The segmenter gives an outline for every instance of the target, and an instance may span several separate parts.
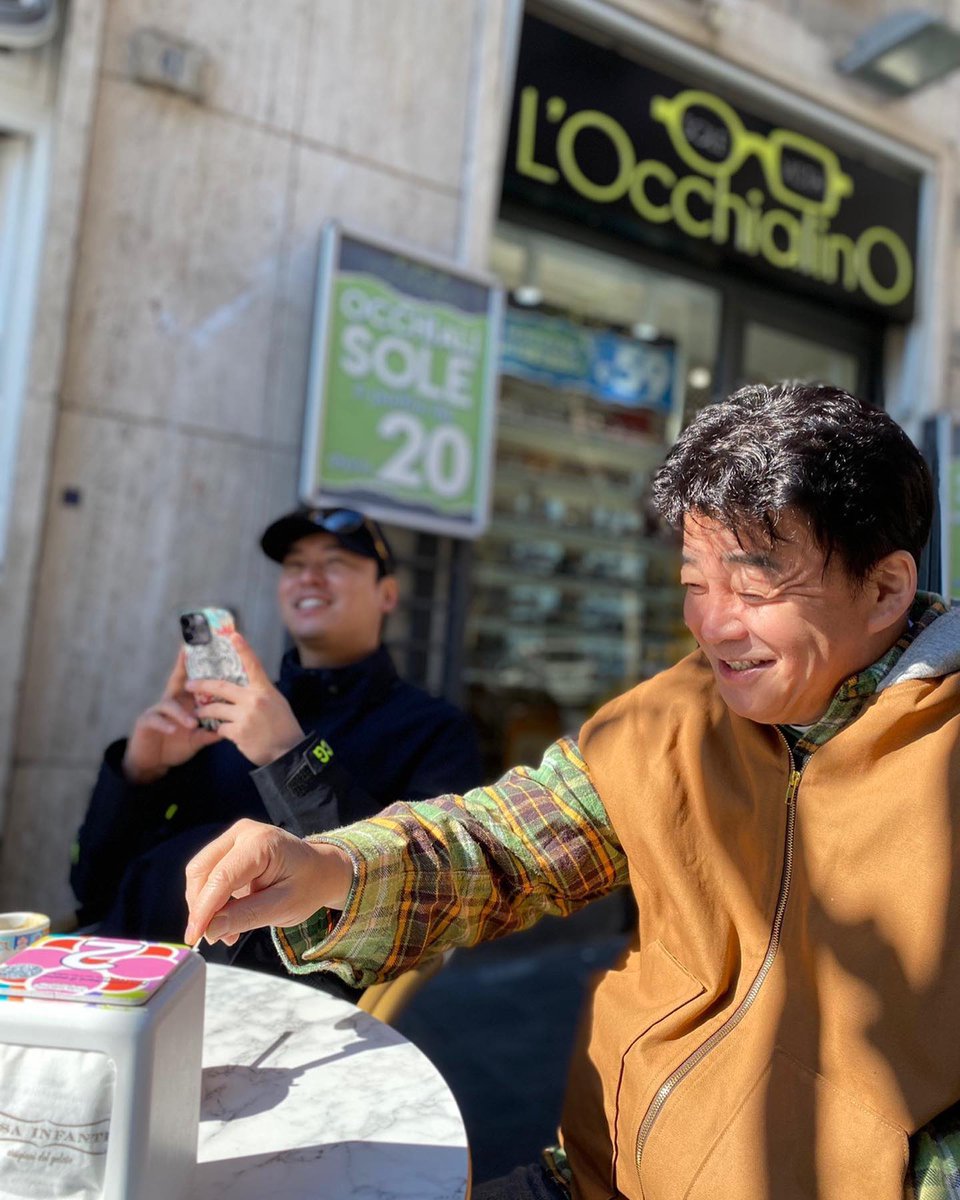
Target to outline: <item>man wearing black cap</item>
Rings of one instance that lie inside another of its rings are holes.
[[[180,941],[186,917],[182,883],[184,865],[203,845],[242,816],[271,821],[300,834],[322,831],[375,813],[397,798],[424,799],[442,792],[460,792],[482,781],[475,736],[467,717],[444,701],[400,680],[381,638],[382,625],[399,600],[393,555],[378,523],[352,510],[301,508],[278,519],[262,534],[261,547],[280,567],[277,596],[280,616],[292,640],[275,686],[243,638],[234,636],[250,685],[188,681],[181,653],[160,700],[139,716],[129,737],[108,747],[75,848],[71,876],[81,924],[97,923],[101,934]],[[236,961],[272,969],[275,956],[255,954],[249,945]],[[216,733],[199,727],[201,717],[220,721]]]

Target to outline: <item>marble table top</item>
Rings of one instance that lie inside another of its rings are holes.
[[[467,1193],[468,1153],[464,1127],[456,1103],[445,1083],[428,1059],[399,1033],[348,1003],[295,981],[224,966],[208,965],[196,1200],[415,1200],[463,1200]]]

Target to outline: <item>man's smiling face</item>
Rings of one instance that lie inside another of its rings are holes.
[[[824,555],[799,519],[786,515],[777,527],[782,539],[770,547],[739,543],[731,530],[694,512],[684,520],[682,583],[685,589],[684,619],[711,664],[723,701],[737,714],[763,724],[811,724],[824,714],[837,688],[845,679],[874,662],[887,647],[872,623],[872,591],[853,586],[836,554],[824,568]]]
[[[281,616],[297,647],[304,666],[342,666],[358,660],[378,648],[383,617],[395,607],[397,598],[396,580],[391,576],[379,578],[377,564],[373,559],[345,550],[331,533],[319,532],[293,542],[283,559],[278,584],[278,599]]]

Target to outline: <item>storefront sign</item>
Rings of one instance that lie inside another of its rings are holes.
[[[500,365],[503,374],[555,387],[584,392],[603,402],[629,407],[671,411],[676,364],[675,346],[649,344],[608,331],[589,329],[562,318],[508,308],[504,318]]]
[[[443,262],[359,238],[332,223],[324,232],[319,269],[301,492],[307,503],[354,506],[384,521],[418,529],[464,537],[478,537],[487,524],[501,292],[489,282]]]
[[[824,295],[904,320],[912,315],[919,188],[918,179],[877,169],[793,128],[775,126],[712,90],[695,87],[529,16],[524,20],[504,182],[504,195],[549,208],[672,253],[684,253],[711,266],[718,261],[766,276],[782,286]]]

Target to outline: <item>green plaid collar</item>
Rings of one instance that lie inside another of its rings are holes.
[[[797,739],[795,732],[786,727],[780,729],[791,744],[798,763],[802,763],[817,747],[821,746],[857,717],[869,698],[875,693],[880,683],[919,634],[948,610],[941,597],[932,593],[918,592],[910,611],[908,628],[898,641],[876,662],[842,682],[824,715]]]

